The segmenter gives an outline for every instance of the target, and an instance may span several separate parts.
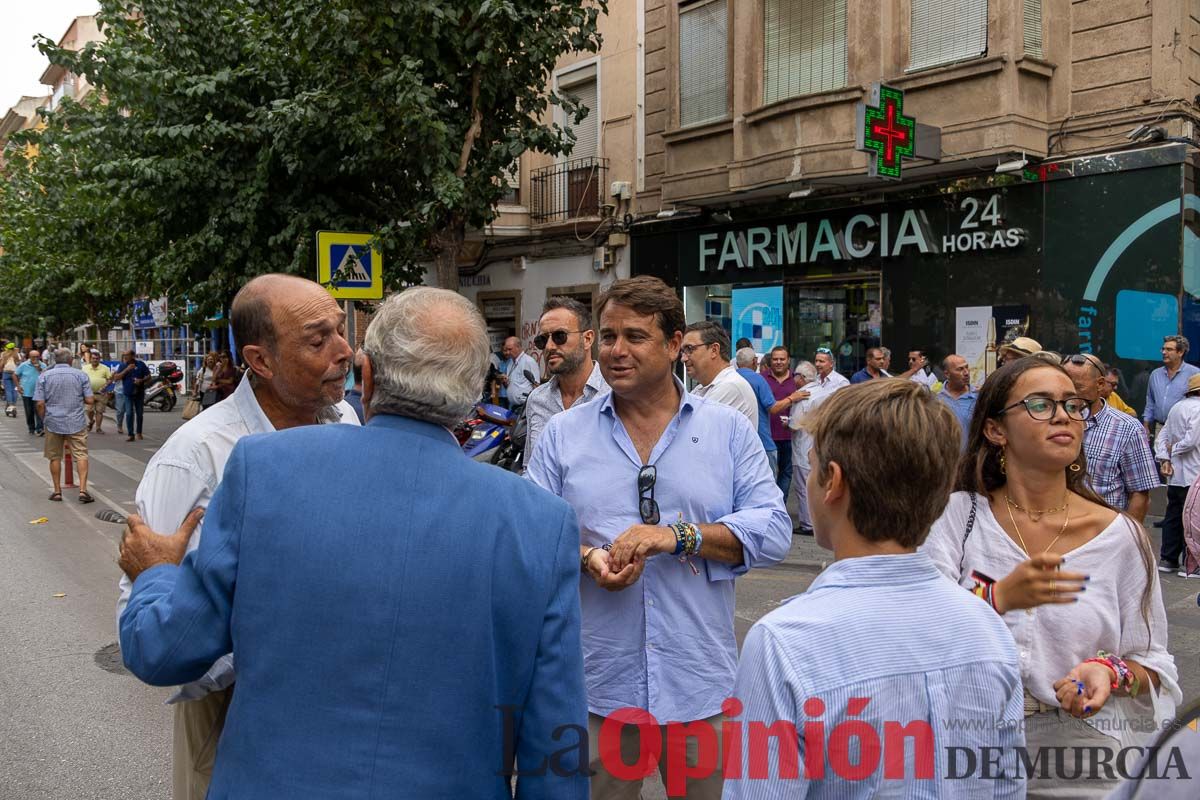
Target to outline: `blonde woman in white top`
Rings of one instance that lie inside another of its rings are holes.
[[[988,602],[1003,617],[1016,641],[1026,693],[1026,744],[1029,758],[1049,759],[1046,771],[1029,775],[1028,797],[1094,797],[1116,784],[1121,766],[1132,771],[1138,759],[1138,751],[1121,749],[1147,744],[1172,716],[1181,697],[1176,666],[1167,649],[1167,624],[1152,550],[1141,525],[1108,506],[1088,487],[1082,440],[1089,407],[1060,366],[1025,357],[1002,368],[987,379],[980,393],[954,495],[923,547],[947,575]],[[1110,769],[1092,768],[1091,748],[1111,756]],[[1076,772],[1076,756],[1084,769]]]

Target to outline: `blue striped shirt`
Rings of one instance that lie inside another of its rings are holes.
[[[1186,394],[1188,381],[1191,376],[1200,372],[1200,368],[1185,362],[1172,378],[1168,378],[1165,365],[1155,369],[1150,376],[1143,419],[1147,424],[1166,423],[1170,409]]]
[[[82,371],[74,368],[68,363],[55,365],[38,376],[33,398],[35,402],[45,402],[44,427],[47,432],[64,435],[79,433],[87,427],[84,398],[93,397],[90,381]]]
[[[726,768],[724,800],[903,797],[907,798],[1024,797],[1025,782],[1017,777],[1019,756],[1015,748],[1023,746],[1023,691],[1015,644],[1003,620],[983,602],[943,576],[925,553],[847,558],[828,567],[805,591],[755,623],[744,644],[734,694],[745,706],[736,721],[742,723],[742,771],[736,778]],[[753,722],[771,725],[781,720],[797,726],[799,778],[780,777],[779,737],[768,739],[768,778],[752,778]],[[966,754],[950,748],[969,748],[978,762],[982,746],[1003,748],[1000,763],[1009,779],[984,778],[979,762],[970,776],[955,780],[946,777],[967,772]],[[879,752],[846,733],[865,727],[853,721],[864,721],[878,736]],[[903,739],[895,731],[912,723],[911,732],[927,724],[932,736]],[[852,775],[851,767],[862,764],[863,773]],[[814,750],[820,742],[824,758]]]

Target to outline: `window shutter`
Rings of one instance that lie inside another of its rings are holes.
[[[908,69],[911,71],[978,57],[987,52],[988,12],[988,0],[912,0],[911,13],[910,62]]]
[[[568,115],[567,124],[576,136],[576,142],[568,158],[572,159],[587,158],[597,158],[598,152],[600,113],[598,98],[597,83],[593,71],[591,77],[577,82],[573,82],[562,91],[589,109],[587,116],[577,124],[573,122],[573,116]]]
[[[728,85],[727,81],[728,27],[727,0],[715,0],[707,3],[681,10],[679,17],[679,56],[680,124],[686,126],[722,119],[728,115]]]
[[[1024,17],[1023,21],[1024,39],[1024,49],[1026,54],[1038,58],[1043,58],[1043,31],[1042,0],[1023,0]]]
[[[846,28],[846,0],[766,0],[764,10],[764,104],[787,98],[840,88],[847,84]]]

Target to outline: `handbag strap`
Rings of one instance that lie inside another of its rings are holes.
[[[959,574],[962,574],[965,557],[965,549],[966,543],[974,527],[976,519],[978,506],[978,496],[974,491],[970,492],[971,503],[971,507],[963,535],[960,560],[959,565]]]

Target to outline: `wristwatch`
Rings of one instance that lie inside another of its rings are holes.
[[[588,560],[593,552],[602,548],[594,546],[587,549],[581,557],[580,562],[581,570],[587,571],[588,565]]]

